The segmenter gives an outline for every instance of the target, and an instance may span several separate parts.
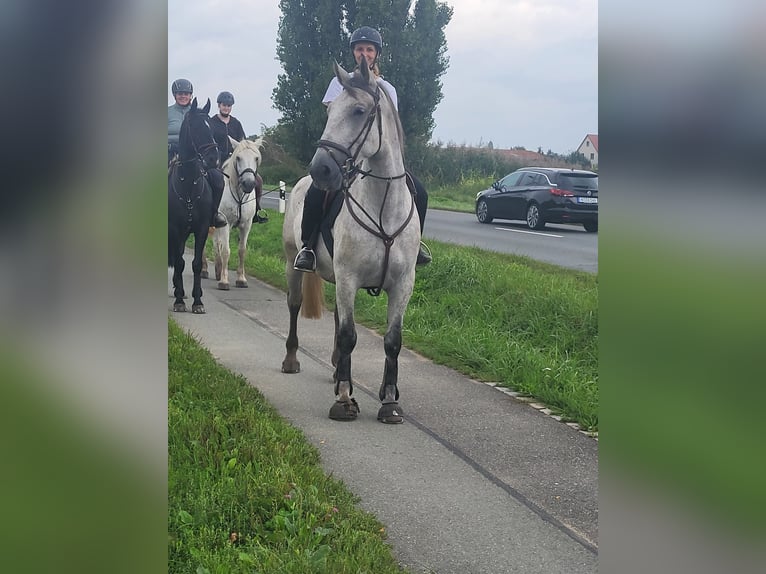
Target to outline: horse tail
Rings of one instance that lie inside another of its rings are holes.
[[[322,315],[324,297],[323,282],[322,278],[316,273],[305,273],[302,282],[302,293],[303,303],[301,309],[301,316],[308,319],[319,319]]]

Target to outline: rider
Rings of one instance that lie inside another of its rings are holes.
[[[174,104],[168,107],[168,164],[178,152],[179,137],[181,125],[186,114],[190,110],[193,91],[193,87],[190,81],[186,79],[177,79],[172,84],[171,89],[175,102]]]
[[[233,147],[228,137],[241,142],[246,136],[241,122],[230,113],[235,100],[233,94],[227,91],[222,91],[217,98],[219,112],[211,118],[211,125],[213,136],[218,146],[221,166],[233,154]],[[263,182],[260,174],[256,174],[255,192],[256,196],[256,213],[253,219],[253,223],[265,223],[269,219],[261,208],[260,204]]]
[[[186,114],[190,110],[193,91],[193,87],[190,81],[186,79],[177,79],[172,83],[171,90],[176,103],[168,107],[168,164],[179,153],[178,147],[181,125]],[[207,179],[211,186],[213,198],[213,208],[211,216],[211,225],[218,228],[227,225],[227,221],[223,215],[218,212],[218,208],[222,196],[224,184],[222,173],[217,169],[212,169],[207,172]]]
[[[316,187],[313,182],[305,195],[301,231],[302,246],[294,262],[294,269],[311,273],[316,267],[315,247],[323,214],[324,191]],[[378,31],[368,26],[364,26],[351,33],[350,45],[358,68],[364,62],[375,75],[378,82],[391,97],[395,107],[397,106],[396,89],[379,74],[378,61],[382,47],[382,38]],[[415,202],[419,216],[421,233],[422,233],[427,206],[428,196],[421,182],[409,174],[415,185]],[[337,78],[333,77],[323,98],[323,104],[328,105],[344,90]],[[417,266],[429,264],[431,257],[421,246],[417,259]]]

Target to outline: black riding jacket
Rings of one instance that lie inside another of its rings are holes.
[[[230,115],[228,124],[223,122],[216,113],[211,119],[212,134],[216,142],[218,147],[221,165],[233,152],[233,148],[228,138],[230,137],[237,141],[241,141],[246,138],[242,125],[236,117]]]

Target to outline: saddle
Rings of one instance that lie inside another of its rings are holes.
[[[324,202],[323,217],[319,228],[319,232],[331,258],[334,256],[334,238],[332,234],[332,230],[336,219],[340,212],[345,199],[345,194],[337,191],[326,193]],[[411,194],[414,198],[416,194],[416,189],[410,173],[406,172],[405,180]]]

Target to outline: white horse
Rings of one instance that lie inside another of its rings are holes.
[[[230,255],[230,230],[234,227],[239,229],[237,278],[235,283],[236,287],[248,288],[244,265],[248,238],[252,225],[252,221],[257,209],[256,182],[259,177],[257,171],[262,159],[261,153],[262,137],[253,141],[245,139],[240,142],[230,138],[233,148],[233,153],[224,163],[222,169],[224,174],[225,186],[219,209],[228,221],[228,225],[215,229],[213,236],[215,267],[215,276],[220,290],[229,290],[228,266]]]
[[[322,279],[336,284],[335,334],[333,356],[336,401],[330,410],[329,417],[336,420],[354,420],[360,410],[352,395],[351,358],[357,339],[354,318],[354,302],[358,290],[365,288],[372,294],[387,293],[388,303],[387,329],[384,337],[385,365],[379,396],[382,403],[376,418],[385,423],[402,423],[403,419],[398,403],[398,356],[401,348],[403,316],[412,293],[420,238],[419,223],[413,197],[406,184],[403,154],[403,132],[396,109],[386,92],[364,66],[352,77],[336,63],[334,71],[344,90],[329,106],[326,125],[310,167],[311,177],[302,178],[293,189],[286,210],[283,230],[290,323],[282,372],[299,373],[297,325],[298,314],[304,302],[303,317],[321,317]],[[301,243],[301,223],[304,198],[312,179],[320,189],[339,190],[343,197],[343,205],[333,225],[334,251],[332,257],[321,237],[316,249],[317,273],[303,273],[293,269],[293,262]]]

